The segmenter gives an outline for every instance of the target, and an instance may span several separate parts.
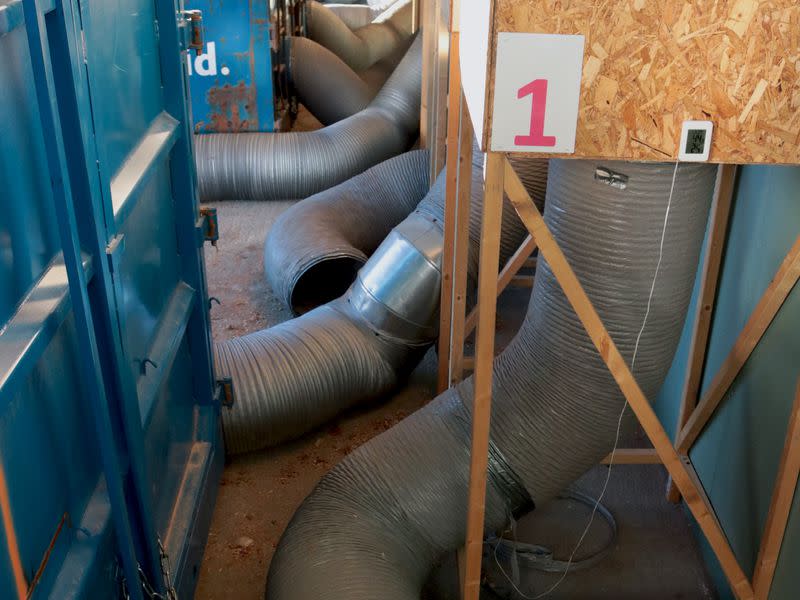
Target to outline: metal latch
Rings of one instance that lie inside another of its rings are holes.
[[[216,398],[220,405],[228,408],[233,407],[235,400],[234,388],[232,380],[230,377],[224,377],[217,380]]]
[[[180,11],[180,15],[179,26],[182,32],[183,49],[187,50],[194,50],[196,55],[200,55],[203,51],[204,45],[204,39],[202,23],[202,11],[194,9],[195,10],[186,10]]]
[[[217,209],[210,207],[201,207],[199,211],[199,217],[197,227],[200,246],[204,242],[210,242],[215,247],[219,238],[219,233],[217,213]]]
[[[118,234],[113,237],[106,246],[106,255],[108,262],[108,266],[111,273],[116,273],[119,265],[120,257],[125,247],[125,238],[123,234]]]

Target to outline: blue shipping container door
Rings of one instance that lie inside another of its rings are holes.
[[[190,80],[194,129],[196,133],[261,131],[270,132],[275,130],[276,115],[273,88],[273,51],[277,51],[271,20],[270,1],[252,2],[248,0],[189,0],[186,7],[202,10],[205,44],[202,54],[189,56],[187,70]]]
[[[207,312],[208,308],[202,253],[204,223],[197,206],[188,108],[183,18],[176,19],[182,3],[145,0],[0,0],[0,176],[4,184],[0,197],[0,359],[0,598],[107,598],[120,596],[124,585],[132,599],[144,598],[143,583],[163,594],[174,586],[181,597],[192,594],[222,461]]]

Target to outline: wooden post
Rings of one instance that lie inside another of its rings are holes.
[[[438,388],[439,393],[460,379],[463,369],[464,324],[466,304],[467,270],[469,247],[469,221],[471,198],[472,158],[472,144],[474,133],[465,100],[459,91],[461,104],[457,111],[460,116],[457,135],[458,145],[451,161],[448,152],[448,167],[446,183],[444,248],[442,262],[443,266],[440,317]]]
[[[440,394],[449,386],[449,378],[453,298],[453,281],[456,229],[456,217],[460,123],[463,119],[460,69],[459,64],[459,33],[451,26],[449,60],[449,71],[447,125],[446,179],[442,270],[442,281],[440,307],[440,320],[438,350],[438,373],[437,390]],[[453,5],[457,5],[458,0],[454,0],[451,6],[451,16]]]
[[[800,472],[800,379],[798,381],[797,389],[789,422],[784,446],[779,466],[770,506],[755,568],[753,584],[757,600],[767,600],[769,594],[792,504]]]
[[[448,372],[448,386],[452,386],[463,378],[463,359],[465,335],[464,331],[470,242],[469,236],[472,184],[472,156],[474,133],[465,98],[462,93],[461,98],[462,103],[458,168],[458,189],[456,215],[456,229],[454,255],[452,306],[451,319],[452,323],[450,345],[450,360]]]
[[[682,392],[676,432],[680,432],[696,406],[707,348],[714,303],[717,289],[723,250],[727,232],[737,168],[735,165],[720,165],[712,205],[707,246],[701,273],[701,288],[696,309],[688,359],[686,376]],[[667,499],[675,504],[681,499],[676,487],[670,479],[667,489]]]
[[[489,152],[487,156],[485,190],[481,235],[478,294],[480,307],[478,318],[476,348],[476,367],[474,377],[474,397],[472,411],[472,433],[466,543],[466,554],[463,596],[465,600],[475,600],[479,599],[488,457],[491,407],[497,286],[504,183],[504,158],[502,154]]]
[[[713,414],[729,388],[770,324],[800,276],[800,234],[781,264],[775,276],[762,296],[759,302],[703,397],[683,428],[677,436],[676,445],[679,453],[686,454],[689,450]]]
[[[553,273],[588,334],[675,483],[716,555],[736,597],[745,600],[753,599],[753,590],[747,577],[741,568],[709,504],[704,501],[704,495],[698,489],[687,467],[676,451],[647,399],[613,341],[552,234],[509,163],[505,161],[505,189],[519,216],[537,242],[542,256],[548,263]],[[480,367],[481,361],[477,360],[476,369]]]

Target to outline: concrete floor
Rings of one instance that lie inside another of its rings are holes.
[[[282,447],[231,459],[224,472],[195,598],[199,600],[262,600],[265,578],[276,544],[294,512],[319,479],[349,452],[419,408],[434,396],[436,360],[432,350],[412,375],[407,385],[381,404],[348,413],[322,429]],[[716,597],[682,507],[667,504],[663,494],[665,477],[661,466],[615,467],[604,502],[614,515],[619,527],[619,537],[609,556],[589,570],[571,572],[548,598],[592,599],[599,598],[696,599]],[[220,243],[206,252],[209,293],[221,301],[211,312],[214,340],[223,340],[284,321],[291,315],[268,287],[263,276],[263,242],[272,223],[292,202],[219,202]],[[588,509],[573,502],[559,501],[519,521],[518,539],[551,546],[558,557],[567,557],[588,518]],[[486,556],[487,575],[498,595],[486,591],[486,598],[531,598],[547,589],[558,578],[548,574],[522,572],[518,588],[526,595],[508,596],[509,585],[490,552]],[[498,310],[503,342],[512,335],[525,309],[527,290],[512,290],[504,296]],[[452,557],[437,573],[432,598],[457,598]],[[597,466],[580,481],[579,487],[591,494],[600,490],[607,468]],[[601,545],[608,533],[602,520],[597,520],[579,553]],[[306,114],[304,127],[315,127]]]

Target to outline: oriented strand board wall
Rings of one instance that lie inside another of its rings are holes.
[[[495,0],[493,38],[499,31],[578,34],[587,36],[575,157],[626,158],[644,160],[676,159],[682,121],[689,119],[712,120],[715,126],[711,159],[715,162],[746,163],[800,163],[800,0]],[[491,131],[490,114],[485,131]]]

